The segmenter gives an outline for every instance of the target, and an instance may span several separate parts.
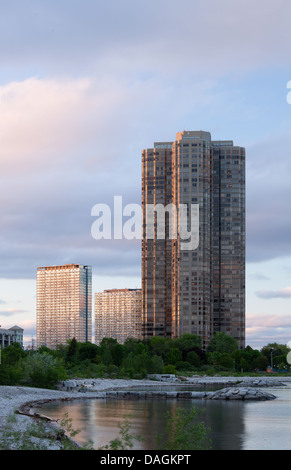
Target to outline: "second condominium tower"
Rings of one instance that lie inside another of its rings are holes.
[[[177,337],[185,333],[198,334],[202,339],[205,349],[214,333],[220,331],[230,335],[237,339],[240,347],[244,347],[245,337],[245,149],[234,145],[232,141],[212,141],[210,133],[202,131],[184,131],[177,134],[174,142],[156,142],[153,147],[142,151],[142,197],[143,219],[142,260],[142,316],[144,337],[159,336]]]

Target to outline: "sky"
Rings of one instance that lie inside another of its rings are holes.
[[[291,340],[291,221],[290,212],[291,190],[291,81],[290,45],[291,41],[291,4],[289,0],[195,0],[105,0],[45,0],[2,0],[0,5],[0,324],[3,329],[16,325],[23,327],[26,344],[36,338],[36,270],[38,266],[76,263],[93,265],[93,293],[119,287],[137,288],[141,285],[141,240],[96,240],[91,235],[93,205],[104,203],[112,207],[114,196],[121,196],[124,204],[141,202],[141,152],[157,141],[174,141],[177,132],[185,130],[202,130],[210,132],[213,140],[230,140],[246,149],[247,248],[246,344],[258,350],[270,342],[285,344]]]

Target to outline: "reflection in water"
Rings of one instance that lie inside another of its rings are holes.
[[[98,448],[118,436],[119,431],[118,424],[124,422],[124,417],[130,415],[131,433],[142,436],[143,440],[134,444],[136,449],[157,450],[157,434],[164,435],[165,431],[167,411],[174,411],[177,407],[190,408],[194,405],[205,410],[200,419],[212,430],[210,437],[216,449],[240,449],[240,436],[243,431],[241,403],[227,403],[232,406],[225,407],[225,402],[215,402],[199,400],[180,401],[174,400],[142,400],[138,401],[120,400],[99,400],[90,399],[66,403],[50,403],[42,406],[39,412],[61,420],[67,412],[72,421],[73,429],[82,429],[75,439],[83,444],[89,441],[93,441],[94,448]]]
[[[158,433],[164,435],[167,412],[181,407],[190,409],[193,405],[204,410],[201,418],[210,429],[210,436],[212,443],[212,449],[218,450],[265,449],[290,449],[291,435],[291,388],[282,388],[272,391],[278,398],[273,401],[256,402],[224,401],[205,401],[201,399],[185,400],[161,400],[157,399],[145,400],[115,400],[91,399],[68,402],[52,402],[41,406],[37,411],[46,415],[62,419],[67,412],[72,421],[73,428],[82,430],[74,439],[83,444],[91,440],[96,449],[118,436],[119,431],[118,424],[124,422],[124,415],[131,415],[130,421],[132,425],[131,433],[143,436],[143,442],[136,442],[135,449],[156,450],[157,446],[156,437]]]

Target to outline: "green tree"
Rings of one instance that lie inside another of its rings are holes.
[[[175,365],[178,361],[182,361],[182,352],[177,348],[171,348],[167,354],[166,355],[166,363]]]
[[[166,374],[177,374],[177,371],[174,365],[170,364],[163,366],[163,373]]]
[[[275,356],[273,361],[274,365],[275,368],[282,369],[286,368],[286,365],[289,369],[289,365],[287,361],[287,355],[284,354],[282,355]]]
[[[236,339],[229,335],[222,332],[217,332],[211,339],[209,344],[208,351],[212,352],[227,353],[232,353],[236,350],[238,349],[238,342]]]
[[[265,371],[267,368],[268,364],[268,360],[262,353],[252,360],[252,368],[255,370],[261,370]]]
[[[78,359],[81,361],[88,359],[94,362],[98,361],[96,360],[97,357],[100,351],[100,347],[90,342],[86,342],[82,343],[78,343]]]
[[[157,355],[153,355],[155,356],[152,356],[153,374],[154,373],[158,374],[163,372],[164,363],[162,357]]]
[[[135,354],[138,354],[143,352],[144,351],[149,351],[149,341],[144,342],[135,338],[127,338],[124,343],[123,345],[124,349],[124,356],[125,356],[131,352]]]
[[[1,355],[0,376],[0,385],[14,385],[20,383],[23,378],[23,373],[22,362],[26,354],[19,343],[13,343],[0,351]]]
[[[100,348],[101,358],[102,362],[108,366],[109,364],[113,364],[117,366],[121,366],[122,360],[124,356],[124,349],[123,345],[119,344],[115,338],[108,338],[104,337],[100,343]]]
[[[23,370],[20,364],[14,365],[13,366],[8,364],[4,365],[3,362],[0,368],[0,385],[15,385],[20,383],[23,379]]]
[[[34,386],[38,387],[47,388],[52,388],[57,382],[66,378],[66,373],[59,359],[53,358],[49,353],[43,353],[35,352],[27,357],[24,362],[24,374],[27,381]]]
[[[66,361],[69,362],[75,362],[77,358],[77,351],[78,347],[77,340],[74,338],[72,338],[72,339],[68,341],[68,345],[66,353]]]
[[[207,359],[208,363],[213,365],[215,366],[219,366],[228,369],[232,369],[234,366],[234,360],[231,354],[223,353],[215,351],[211,352],[207,352]]]
[[[268,360],[269,365],[271,365],[273,359],[273,364],[274,362],[274,358],[277,356],[285,355],[283,356],[287,357],[287,355],[290,350],[290,348],[286,345],[275,343],[269,343],[268,345],[264,346],[261,350],[261,352]]]
[[[150,349],[152,353],[152,354],[161,356],[164,360],[171,347],[171,339],[166,337],[153,336],[150,340]]]
[[[112,345],[111,350],[111,354],[114,366],[120,366],[122,362],[123,358],[125,354],[125,350],[123,345],[122,345],[117,342],[116,344]]]
[[[248,346],[246,348],[234,351],[232,354],[232,356],[235,361],[235,370],[251,371],[259,369],[260,370],[266,370],[267,364],[265,364],[265,358],[258,350],[254,349]]]
[[[194,349],[195,348],[201,348],[202,346],[202,341],[200,336],[192,334],[184,334],[179,337],[180,338],[175,338],[174,341],[174,345],[182,351],[189,352],[189,351]]]
[[[16,342],[4,348],[1,352],[1,363],[5,365],[13,365],[18,364],[20,360],[24,358],[26,354],[25,352],[19,343]]]
[[[199,367],[201,365],[201,361],[199,355],[194,351],[189,351],[186,356],[186,361],[188,362],[195,367]]]

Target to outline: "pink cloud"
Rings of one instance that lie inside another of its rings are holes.
[[[89,80],[85,79],[67,81],[45,80],[40,80],[36,78],[31,78],[21,82],[13,82],[1,87],[0,116],[0,146],[1,170],[8,168],[15,168],[15,164],[25,167],[28,163],[37,165],[42,161],[41,154],[57,151],[59,153],[76,141],[76,132],[78,124],[86,111],[88,104],[87,94],[90,86]],[[46,165],[50,164],[48,159]]]

